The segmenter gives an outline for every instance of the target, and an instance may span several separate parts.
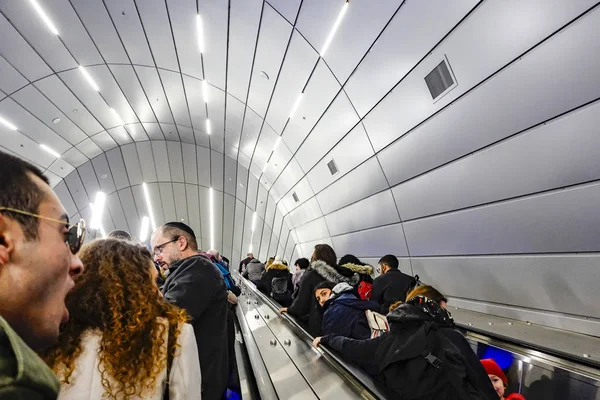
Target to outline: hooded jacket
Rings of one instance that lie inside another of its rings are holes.
[[[273,278],[287,278],[287,287],[291,296],[293,291],[292,276],[287,266],[278,261],[276,261],[268,267],[260,280],[257,286],[258,289],[269,296],[271,296],[272,288],[272,282]],[[286,304],[282,304],[282,306],[286,306]]]
[[[371,331],[365,313],[367,310],[378,311],[380,307],[377,303],[371,301],[358,299],[353,293],[353,287],[344,282],[335,286],[332,292],[332,297],[323,305],[324,313],[322,323],[322,335],[338,335],[355,339],[368,339],[371,335]]]
[[[344,276],[339,273],[337,269],[326,264],[325,262],[319,260],[313,262],[306,271],[300,283],[298,293],[292,304],[288,309],[288,313],[299,318],[302,322],[307,321],[307,332],[313,336],[318,336],[321,330],[322,312],[316,300],[314,293],[315,287],[320,283],[324,281],[329,281],[335,283],[345,282],[352,286],[356,286],[360,281],[359,275],[355,273],[348,277]]]
[[[368,282],[369,283],[373,283],[373,276],[374,270],[372,266],[366,264],[364,265],[349,263],[338,266],[338,270],[345,276],[347,276],[346,270],[352,273],[358,273],[360,277],[360,281]]]
[[[405,301],[409,290],[415,283],[414,278],[408,275],[403,273],[398,269],[390,269],[388,272],[376,278],[373,282],[373,284],[371,300],[381,304],[381,314],[386,315],[389,311],[390,305],[398,301]]]
[[[265,270],[265,265],[257,259],[252,259],[246,266],[246,271],[242,275],[247,278],[252,282],[256,282],[260,280]]]
[[[399,361],[395,358],[400,354],[417,351],[419,346],[411,340],[411,333],[428,323],[433,322],[437,327],[440,338],[449,342],[453,345],[454,351],[451,355],[462,371],[462,378],[479,391],[472,397],[488,400],[497,400],[498,397],[481,363],[462,334],[454,329],[454,321],[449,313],[428,299],[427,303],[416,305],[406,303],[401,305],[386,316],[390,326],[390,332],[374,339],[362,340],[356,340],[335,335],[322,336],[321,343],[327,345],[342,354],[344,358],[357,364],[362,368],[394,393],[394,383],[397,379],[393,376],[394,369],[386,371],[387,367]],[[402,388],[408,391],[415,390],[422,382],[412,381],[413,388]]]
[[[184,309],[191,318],[190,323],[194,330],[198,351],[202,376],[202,396],[203,400],[216,399],[221,399],[226,389],[228,378],[228,360],[227,327],[228,306],[226,286],[220,271],[209,259],[200,255],[195,255],[170,264],[169,273],[161,290],[166,300]]]

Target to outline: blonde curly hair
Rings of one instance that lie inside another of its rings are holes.
[[[152,258],[149,249],[130,242],[111,238],[103,240],[96,240],[84,246],[79,254],[85,268],[83,274],[76,279],[75,286],[66,298],[66,305],[70,314],[70,320],[61,326],[58,343],[40,355],[56,373],[64,384],[72,384],[76,360],[82,352],[81,340],[85,332],[97,330],[102,334],[99,352],[101,380],[106,393],[103,397],[112,399],[151,395],[156,385],[156,379],[166,366],[168,355],[175,357],[177,338],[183,325],[188,319],[185,312],[160,298],[157,287],[151,276]],[[167,346],[164,339],[169,329]]]

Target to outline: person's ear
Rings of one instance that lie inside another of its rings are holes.
[[[9,262],[10,254],[14,251],[15,243],[15,235],[14,228],[11,229],[11,223],[4,215],[0,214],[0,267],[5,265]]]
[[[186,238],[184,236],[180,236],[178,239],[177,243],[181,251],[185,250],[188,246],[188,242]]]

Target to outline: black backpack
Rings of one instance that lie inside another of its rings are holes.
[[[281,305],[286,305],[291,303],[292,298],[292,294],[288,288],[288,278],[284,277],[274,277],[271,281],[271,297]]]
[[[374,359],[383,361],[379,364],[379,378],[388,390],[387,398],[402,400],[481,400],[485,398],[467,378],[467,361],[457,347],[438,330],[438,325],[434,322],[418,322],[406,327],[394,341],[391,346],[382,346],[376,353]],[[399,333],[390,333],[389,339]]]

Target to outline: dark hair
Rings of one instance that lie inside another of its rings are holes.
[[[228,258],[227,258],[223,256],[221,256],[222,260],[226,262],[228,264],[230,263]]]
[[[11,208],[35,214],[39,214],[39,207],[44,197],[43,193],[35,182],[31,179],[30,174],[36,176],[49,185],[49,180],[39,168],[28,162],[12,155],[0,151],[0,207],[4,207]],[[1,210],[0,213],[6,214],[12,219],[18,222],[22,229],[27,240],[34,240],[38,238],[38,223],[37,218],[5,210]]]
[[[447,298],[437,290],[431,286],[427,285],[418,286],[411,291],[407,294],[406,301],[407,301],[419,295],[422,295],[432,300],[438,304],[443,301],[448,302]]]
[[[306,258],[300,258],[295,261],[294,265],[298,265],[301,269],[306,269],[309,267],[310,263],[308,259]]]
[[[333,290],[333,289],[337,284],[333,282],[327,281],[323,281],[317,285],[313,291],[314,294],[317,290],[324,289],[328,289]]]
[[[335,268],[337,265],[337,256],[335,252],[332,247],[326,244],[317,244],[313,253],[311,261],[323,261],[328,265]]]
[[[113,230],[106,236],[109,238],[121,239],[126,240],[132,240],[132,239],[131,235],[127,232],[123,230]]]
[[[189,246],[192,251],[198,251],[198,246],[194,231],[187,225],[181,222],[170,222],[165,224],[160,228],[163,235],[171,237],[173,241],[181,236],[186,237]]]
[[[360,261],[357,257],[351,254],[347,254],[341,258],[338,264],[342,266],[346,264],[365,265],[364,263]]]
[[[378,263],[387,265],[389,268],[394,269],[398,269],[399,264],[398,259],[393,255],[389,254],[384,256],[380,259]]]

